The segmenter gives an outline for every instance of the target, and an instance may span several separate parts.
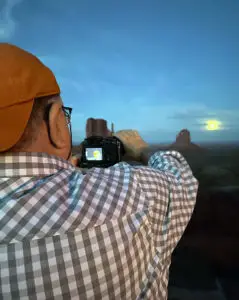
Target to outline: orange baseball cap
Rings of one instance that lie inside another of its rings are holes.
[[[40,97],[60,94],[60,89],[54,75],[51,70],[42,63],[37,57],[26,51],[16,46],[5,43],[0,43],[0,152],[6,151],[15,145],[20,139],[26,127],[32,111],[34,100]]]

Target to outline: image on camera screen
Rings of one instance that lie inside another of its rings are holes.
[[[102,148],[86,148],[86,159],[90,161],[101,161],[103,158],[102,152]]]

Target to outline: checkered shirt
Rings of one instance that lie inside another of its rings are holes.
[[[41,153],[17,153],[0,156],[0,299],[8,300],[13,299],[49,300],[72,299],[167,299],[168,275],[172,252],[180,239],[191,217],[195,205],[198,184],[184,158],[176,151],[170,152],[158,152],[151,156],[148,167],[131,166],[126,163],[120,163],[107,169],[95,168],[82,172],[64,160]]]

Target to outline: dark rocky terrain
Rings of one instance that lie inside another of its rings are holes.
[[[182,151],[191,166],[194,173],[200,184],[198,193],[197,202],[192,218],[183,236],[173,254],[170,272],[169,295],[169,300],[230,300],[235,300],[239,299],[239,228],[239,147],[214,145],[209,147],[205,146],[204,151],[195,148],[191,149],[182,147]],[[162,147],[158,146],[153,146],[151,150],[152,152]]]

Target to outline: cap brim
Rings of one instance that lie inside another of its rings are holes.
[[[19,141],[23,134],[28,122],[32,109],[34,101],[32,99],[31,101],[25,102],[18,105],[14,105],[4,109],[0,109],[0,118],[2,126],[0,128],[0,152],[6,151],[13,147]]]

